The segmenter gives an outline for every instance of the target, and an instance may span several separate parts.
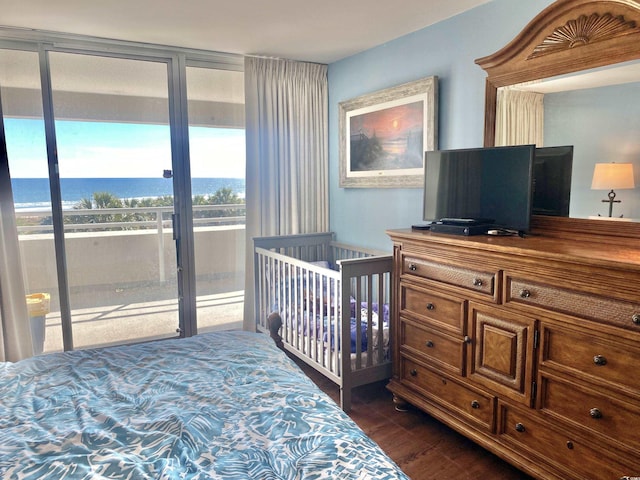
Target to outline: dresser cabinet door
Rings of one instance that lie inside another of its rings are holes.
[[[510,313],[495,307],[490,309],[479,304],[469,303],[469,329],[468,376],[472,381],[492,389],[501,396],[506,397],[529,406],[533,404],[534,335],[537,321],[529,317]]]

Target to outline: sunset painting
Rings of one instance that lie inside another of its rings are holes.
[[[351,116],[349,120],[349,145],[350,171],[363,173],[384,170],[395,170],[418,169],[423,168],[424,101],[416,101]]]
[[[437,76],[432,76],[365,94],[339,103],[339,187],[344,188],[424,188],[424,152],[437,148],[438,89]]]

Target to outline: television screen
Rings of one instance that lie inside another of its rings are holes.
[[[517,146],[431,151],[425,152],[425,171],[423,220],[430,222],[454,219],[466,222],[478,222],[487,223],[502,228],[524,231],[529,229],[532,204],[532,179],[535,150],[534,144]]]
[[[532,213],[538,215],[569,216],[569,210],[573,153],[573,146],[555,146],[549,147],[536,148],[533,172],[533,201]]]

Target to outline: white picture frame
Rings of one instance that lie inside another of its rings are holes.
[[[437,149],[438,81],[436,75],[361,96],[350,100],[339,103],[340,162],[340,179],[339,186],[343,188],[414,188],[423,187],[424,164],[424,151]]]

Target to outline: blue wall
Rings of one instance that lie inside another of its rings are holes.
[[[422,219],[422,189],[383,189],[339,188],[339,158],[338,103],[358,96],[433,75],[439,77],[439,149],[479,147],[483,145],[485,73],[474,61],[478,58],[492,54],[510,42],[532,18],[552,2],[551,0],[495,0],[450,19],[329,65],[329,147],[330,191],[330,227],[337,235],[339,241],[391,251],[391,243],[385,233],[385,229],[406,228]]]
[[[629,99],[640,99],[640,83],[622,85],[550,94],[544,96],[545,114],[544,142],[546,146],[570,144],[574,146],[574,167],[572,177],[572,193],[570,207],[570,216],[583,218],[597,215],[608,216],[609,205],[600,201],[607,198],[607,191],[594,191],[590,189],[595,163],[633,163],[636,187],[640,186],[640,104]],[[613,205],[613,216],[640,219],[640,187],[632,190],[618,190],[616,198],[623,203]]]

